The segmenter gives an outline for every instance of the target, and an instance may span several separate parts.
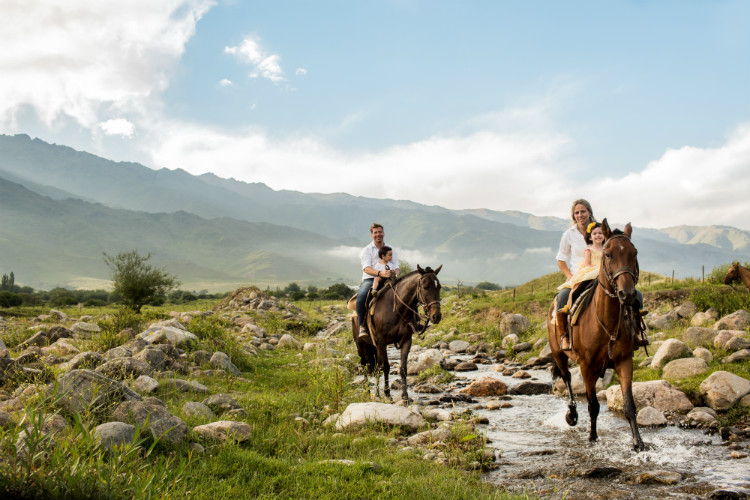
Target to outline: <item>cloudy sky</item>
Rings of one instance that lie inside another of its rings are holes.
[[[116,160],[138,161],[151,168],[181,168],[195,174],[207,172],[281,189],[403,199],[452,208],[486,208],[567,217],[572,199],[589,198],[598,216],[649,227],[723,224],[750,230],[750,4],[747,0],[574,1],[426,0],[317,1],[169,0],[0,0],[0,134],[23,133]]]

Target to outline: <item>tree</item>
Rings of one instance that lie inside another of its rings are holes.
[[[148,262],[151,257],[150,253],[144,257],[134,250],[130,252],[123,252],[114,257],[104,253],[104,262],[111,268],[114,293],[120,295],[124,304],[139,314],[143,305],[152,302],[163,302],[167,293],[178,286],[179,282],[176,278],[163,270],[152,267]]]
[[[486,281],[482,281],[477,284],[476,287],[477,288],[484,290],[499,290],[502,288],[496,283]]]

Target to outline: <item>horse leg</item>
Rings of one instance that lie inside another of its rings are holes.
[[[632,358],[627,358],[616,365],[615,369],[621,384],[621,390],[623,397],[625,417],[630,425],[632,434],[632,440],[633,446],[636,451],[644,451],[645,445],[640,435],[636,420],[636,413],[635,404],[632,392],[632,383],[633,363]]]
[[[408,395],[406,378],[407,374],[408,358],[412,342],[411,335],[409,335],[402,341],[401,348],[401,353],[399,373],[401,378],[402,384],[402,400],[407,403],[411,402],[410,401]]]
[[[381,347],[380,342],[377,348],[377,354],[380,368],[383,373],[384,383],[384,396],[390,400],[392,399],[389,384],[389,374],[390,366],[387,355],[387,346],[383,345]]]
[[[600,409],[600,405],[596,396],[596,383],[599,377],[597,373],[596,373],[587,366],[581,364],[581,373],[586,387],[588,407],[590,418],[590,428],[589,441],[594,442],[598,439],[597,428],[597,420]]]

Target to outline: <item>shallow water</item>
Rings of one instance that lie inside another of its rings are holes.
[[[707,498],[711,491],[722,489],[743,492],[750,495],[750,458],[732,459],[729,451],[717,435],[706,435],[703,431],[670,426],[659,428],[640,428],[642,438],[649,447],[647,451],[637,453],[632,450],[630,427],[622,414],[610,412],[604,401],[597,420],[599,440],[593,444],[588,442],[589,418],[585,398],[578,400],[578,425],[570,428],[565,421],[568,399],[550,395],[511,396],[512,407],[495,410],[475,410],[474,415],[488,417],[489,424],[479,426],[491,441],[490,446],[497,450],[499,468],[486,474],[486,480],[512,490],[526,491],[551,498],[581,499],[588,498],[606,499],[667,498],[682,499]],[[458,380],[454,385],[455,389],[480,376],[491,376],[501,380],[511,387],[523,381],[492,371],[493,365],[480,365],[477,371],[457,373]],[[676,484],[635,484],[636,478],[644,473],[654,473],[658,471],[677,473],[682,477]],[[551,376],[548,370],[526,370],[536,381],[551,382]],[[436,395],[414,393],[412,397],[431,399]],[[609,467],[610,477],[585,477],[589,475],[605,475]],[[475,398],[478,403],[485,398]]]

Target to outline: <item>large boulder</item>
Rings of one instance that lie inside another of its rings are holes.
[[[302,349],[302,344],[298,341],[291,335],[285,333],[279,340],[277,346],[279,348],[288,348],[298,350]]]
[[[416,375],[427,369],[431,368],[433,366],[438,365],[443,361],[444,357],[443,353],[438,349],[427,349],[419,354],[414,362],[410,362],[408,365],[407,372],[410,375]]]
[[[504,314],[500,323],[501,332],[506,335],[514,334],[519,335],[525,332],[531,328],[531,324],[528,318],[521,314],[511,314]]]
[[[136,378],[142,375],[151,375],[154,369],[147,363],[138,359],[130,357],[122,357],[113,359],[97,367],[96,371],[109,377],[119,379],[132,378]]]
[[[704,373],[709,369],[705,360],[700,358],[682,358],[671,361],[664,366],[662,374],[664,378],[674,380],[679,380]]]
[[[466,341],[462,340],[454,340],[448,344],[448,349],[456,353],[465,353],[470,346],[470,343]]]
[[[136,336],[143,339],[150,344],[161,344],[168,343],[178,348],[191,343],[199,341],[197,336],[187,330],[175,320],[172,320],[164,322],[156,323]],[[180,326],[174,326],[175,324]]]
[[[676,311],[672,310],[664,314],[649,314],[645,319],[647,326],[652,329],[659,330],[666,330],[671,329],[680,318]]]
[[[742,309],[723,317],[715,323],[714,328],[718,330],[746,330],[750,324],[750,313]]]
[[[668,362],[675,359],[692,356],[692,352],[684,342],[676,339],[666,339],[656,352],[651,364],[651,368],[658,369]]]
[[[195,427],[192,430],[195,435],[205,439],[218,441],[243,442],[248,441],[251,437],[252,430],[251,426],[243,422],[227,421],[219,421]]]
[[[173,415],[164,407],[160,405],[143,401],[128,401],[119,405],[112,414],[113,418],[119,421],[136,424],[148,430],[154,438],[158,438],[169,443],[179,443],[186,439],[188,428],[184,421],[178,417]]]
[[[750,380],[725,371],[717,371],[712,374],[700,384],[700,392],[708,406],[716,410],[726,410],[734,406],[736,402],[746,395],[750,393]]]
[[[121,383],[93,370],[83,369],[76,369],[64,374],[58,378],[57,394],[59,397],[58,404],[72,412],[83,413],[87,411],[104,411],[122,401],[140,401],[141,396]]]
[[[506,394],[507,390],[506,384],[500,380],[486,375],[475,380],[468,386],[460,390],[459,393],[471,396],[478,397],[501,396]]]
[[[671,385],[667,380],[657,380],[656,381],[640,382],[633,383],[632,388],[633,397],[636,405],[636,409],[651,406],[662,411],[672,411],[687,412],[693,409],[693,405],[685,394]],[[620,385],[615,385],[608,388],[606,392],[607,402],[608,408],[613,411],[623,411],[624,403]]]
[[[151,346],[145,348],[133,355],[133,359],[145,362],[155,371],[163,371],[167,366],[169,358],[162,350]]]
[[[724,349],[730,352],[738,351],[745,349],[750,349],[750,339],[745,338],[739,335],[728,340],[724,346]]]
[[[692,347],[700,346],[709,347],[713,346],[714,340],[719,332],[713,329],[696,326],[692,326],[686,329],[684,336],[685,343]]]
[[[691,326],[703,326],[711,322],[715,322],[716,316],[711,314],[707,312],[698,312],[691,318],[690,322]]]
[[[61,367],[64,370],[69,370],[90,368],[94,368],[100,365],[104,362],[104,358],[99,352],[93,351],[85,351],[76,355],[67,362],[62,364]]]
[[[682,318],[688,319],[693,317],[698,311],[698,307],[694,302],[690,301],[686,301],[676,308],[675,307],[675,312]]]
[[[714,347],[718,349],[734,350],[738,350],[747,347],[741,346],[737,349],[730,349],[729,344],[731,342],[736,338],[740,338],[740,343],[742,343],[743,338],[747,333],[741,330],[720,330],[714,340]]]
[[[392,404],[374,402],[368,403],[353,403],[348,406],[336,422],[335,427],[337,430],[341,430],[352,427],[364,425],[371,423],[405,427],[415,429],[423,426],[425,422],[423,417],[417,412],[409,408]]]

